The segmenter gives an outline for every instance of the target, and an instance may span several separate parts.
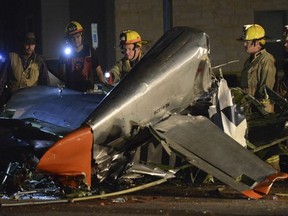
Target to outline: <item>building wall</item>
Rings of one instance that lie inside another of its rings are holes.
[[[47,1],[43,0],[41,2],[41,15],[42,37],[42,51],[41,51],[47,60],[51,60],[58,59],[60,55],[63,50],[61,49],[64,47],[65,27],[69,21],[69,15],[70,17],[69,8],[69,0],[51,0]]]
[[[210,58],[213,66],[226,63],[233,60],[239,60],[239,63],[234,63],[222,68],[224,73],[235,72],[239,74],[244,61],[249,56],[244,51],[242,43],[235,40],[240,37],[243,25],[256,22],[262,25],[266,30],[268,35],[274,38],[281,37],[282,28],[284,24],[288,24],[288,0],[277,0],[273,1],[267,0],[203,0],[199,1],[185,0],[107,0],[103,1],[99,0],[66,0],[58,1],[54,0],[48,1],[42,0],[42,18],[41,16],[42,30],[43,54],[48,59],[57,59],[63,42],[65,25],[71,19],[81,22],[86,30],[85,43],[91,43],[90,26],[91,22],[98,22],[98,29],[99,45],[98,52],[100,56],[100,62],[104,70],[108,70],[112,67],[114,63],[122,57],[118,45],[120,32],[129,29],[134,29],[141,35],[143,39],[151,41],[149,45],[144,47],[144,51],[147,51],[164,33],[163,3],[172,2],[172,26],[189,26],[203,30],[210,36],[211,50]],[[278,48],[275,50],[276,44],[267,44],[267,50],[277,54],[277,61],[281,63],[282,45],[277,43]],[[284,14],[283,18],[279,18],[279,14]]]
[[[84,43],[87,44],[92,45],[91,34],[91,23],[97,23],[98,41],[98,46],[97,50],[99,58],[99,60],[103,70],[107,70],[110,64],[115,63],[115,52],[113,52],[114,46],[115,25],[114,24],[114,0],[70,0],[70,19],[77,21],[81,23],[85,31],[85,36]]]
[[[244,51],[242,43],[235,40],[241,36],[243,25],[255,22],[255,12],[261,12],[270,11],[283,11],[286,15],[281,24],[275,23],[267,17],[268,21],[264,27],[269,35],[269,30],[274,24],[282,27],[282,24],[288,23],[287,15],[288,11],[288,0],[277,0],[273,1],[267,0],[203,0],[199,1],[185,0],[172,0],[173,26],[188,26],[204,30],[210,36],[211,48],[211,56],[212,66],[216,66],[220,64],[226,63],[232,60],[239,60],[239,63],[234,63],[222,68],[224,73],[230,71],[234,72],[241,70],[242,66],[247,55]],[[118,39],[118,34],[122,29],[133,28],[138,31],[144,38],[152,41],[152,45],[163,33],[163,0],[135,0],[131,1],[127,0],[115,0],[115,14],[116,42]],[[117,58],[121,56],[118,51]],[[262,20],[257,20],[259,24]]]
[[[118,61],[122,56],[118,47],[119,41],[119,34],[124,30],[128,30],[128,29],[137,31],[141,35],[142,39],[151,41],[149,45],[143,48],[149,49],[155,42],[163,33],[163,11],[162,0],[147,0],[143,1],[139,0],[134,1],[128,0],[115,0],[115,29],[116,33],[115,38],[115,47],[116,57]]]

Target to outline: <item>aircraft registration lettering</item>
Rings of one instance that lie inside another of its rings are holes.
[[[169,107],[169,105],[171,104],[167,103],[166,104],[162,106],[154,111],[154,115],[155,115],[164,110],[168,107]]]

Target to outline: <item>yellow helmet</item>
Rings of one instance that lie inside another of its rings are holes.
[[[75,21],[71,21],[69,24],[68,23],[65,29],[65,33],[68,35],[71,35],[81,32],[85,31],[84,30],[80,23],[79,23]]]
[[[285,25],[284,28],[283,37],[284,41],[288,41],[288,25]]]
[[[241,38],[241,40],[248,41],[258,41],[263,45],[264,45],[266,41],[265,40],[265,31],[263,27],[257,24],[248,24],[250,25],[245,25],[243,26],[243,30]]]
[[[120,46],[126,45],[129,44],[137,44],[135,45],[140,47],[142,46],[142,42],[141,37],[136,31],[132,30],[125,30],[127,31],[122,31],[120,34]]]

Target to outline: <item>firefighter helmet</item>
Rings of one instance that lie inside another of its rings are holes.
[[[79,23],[75,21],[71,21],[69,24],[68,23],[65,29],[65,33],[68,35],[71,35],[81,32],[85,31],[84,30],[80,23]]]
[[[143,46],[142,45],[142,42],[141,37],[136,31],[132,30],[128,30],[126,31],[122,31],[120,34],[120,46],[126,45],[129,44],[134,44],[139,47]]]
[[[266,41],[265,40],[265,31],[263,27],[257,24],[251,24],[247,25],[244,25],[243,28],[242,35],[240,39],[244,41],[258,41],[263,45],[264,45]]]
[[[288,25],[285,25],[284,28],[283,37],[284,41],[288,41]]]

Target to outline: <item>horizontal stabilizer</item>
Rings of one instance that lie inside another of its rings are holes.
[[[262,197],[263,192],[268,193],[273,181],[279,177],[275,169],[248,150],[244,148],[215,125],[207,118],[202,116],[194,116],[172,115],[171,117],[159,123],[153,127],[154,129],[161,138],[165,140],[169,147],[185,158],[188,162],[210,174],[247,196],[256,199]],[[270,184],[268,191],[260,187],[265,185],[259,182],[267,181],[271,175],[273,177],[269,180]],[[288,176],[282,175],[282,179]]]

